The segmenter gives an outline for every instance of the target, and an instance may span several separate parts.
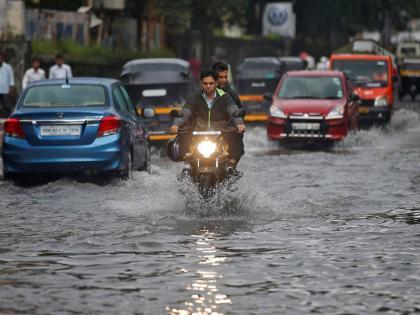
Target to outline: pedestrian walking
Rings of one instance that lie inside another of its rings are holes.
[[[66,78],[71,78],[73,77],[71,67],[67,64],[64,63],[64,58],[61,54],[57,54],[55,57],[55,65],[52,66],[49,70],[49,79],[55,79]]]
[[[13,96],[15,89],[15,84],[14,73],[12,68],[9,64],[5,62],[5,54],[2,52],[0,52],[0,117],[8,117],[10,113],[11,109],[11,99]]]
[[[44,70],[40,68],[41,64],[41,60],[38,58],[33,58],[31,62],[32,67],[26,71],[23,77],[22,82],[22,88],[25,89],[28,84],[35,81],[42,80],[46,78]]]

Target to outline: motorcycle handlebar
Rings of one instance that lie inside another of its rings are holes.
[[[234,133],[239,133],[237,128],[234,129],[217,130],[215,130],[213,131],[224,133],[231,133],[236,132]],[[186,134],[188,133],[193,134],[194,131],[188,130],[180,130],[175,134]],[[203,130],[204,132],[206,131],[204,130]],[[208,131],[210,131],[209,129]]]

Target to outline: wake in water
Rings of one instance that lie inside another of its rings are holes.
[[[335,148],[342,149],[353,149],[366,147],[383,149],[384,148],[397,145],[400,143],[400,139],[404,137],[407,131],[413,131],[420,128],[419,113],[405,109],[400,109],[395,111],[389,125],[379,126],[374,126],[368,129],[360,130],[356,133],[351,134],[345,138],[342,142],[337,144]]]

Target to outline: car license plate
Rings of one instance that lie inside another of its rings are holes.
[[[295,130],[319,130],[320,128],[320,124],[318,123],[292,123],[292,129]]]
[[[45,125],[40,127],[40,135],[43,136],[80,136],[81,132],[81,125]]]
[[[359,113],[361,113],[365,114],[369,113],[369,108],[367,107],[359,107]]]

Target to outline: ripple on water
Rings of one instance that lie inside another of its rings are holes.
[[[277,150],[276,145],[266,140],[265,128],[250,128],[245,138],[247,153],[239,165],[245,176],[229,189],[221,189],[209,203],[200,199],[195,187],[178,183],[175,176],[183,166],[155,156],[151,174],[135,172],[132,181],[112,181],[106,185],[63,179],[38,186],[27,188],[1,183],[0,191],[0,313],[54,314],[59,313],[81,313],[162,314],[222,313],[287,314],[368,314],[377,313],[406,314],[419,312],[419,241],[418,152],[415,147],[419,132],[418,115],[407,110],[397,110],[389,129],[373,128],[348,137],[343,143],[330,150]]]

